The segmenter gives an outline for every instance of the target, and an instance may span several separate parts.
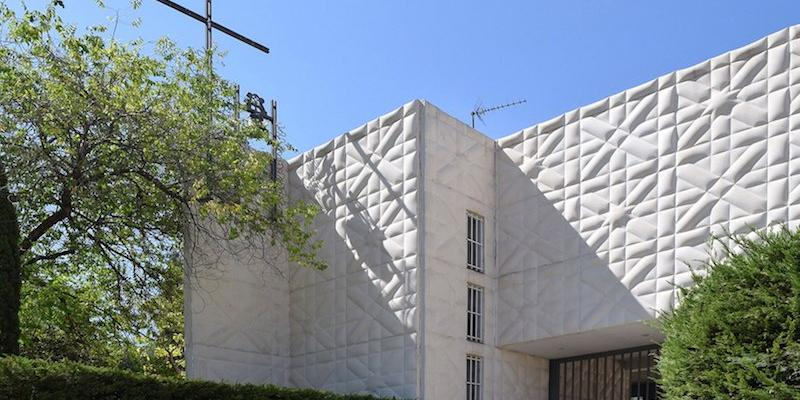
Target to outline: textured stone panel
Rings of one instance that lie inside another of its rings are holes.
[[[690,267],[706,259],[709,236],[748,233],[751,226],[762,228],[781,221],[796,225],[800,218],[800,154],[798,144],[800,101],[800,29],[794,26],[732,52],[664,76],[499,140],[498,170],[498,266],[503,286],[500,291],[501,343],[506,344],[624,324],[628,322],[651,318],[675,305],[675,287],[690,284]],[[507,278],[522,271],[536,271],[535,284],[518,285],[523,277]]]
[[[187,375],[193,378],[237,382],[286,384],[290,357],[289,340],[289,283],[285,276],[287,267],[285,255],[265,242],[254,239],[229,241],[220,239],[225,235],[221,227],[208,223],[206,229],[194,231],[186,253],[189,262],[185,282],[185,315]]]
[[[320,256],[329,264],[325,271],[294,269],[290,281],[291,363],[289,379],[292,385],[344,392],[364,392],[409,398],[417,394],[417,320],[416,313],[417,291],[417,187],[418,167],[417,148],[422,102],[415,101],[293,159],[290,163],[290,196],[319,204],[321,214],[314,222],[316,238],[325,242]]]
[[[531,356],[530,355],[497,349],[495,353],[495,375],[490,377],[494,384],[491,388],[491,393],[485,397],[499,400],[510,399],[528,400],[535,399],[547,399],[548,391],[549,361],[545,359]]]
[[[497,304],[507,300],[499,297],[494,245],[495,231],[495,162],[496,150],[494,141],[427,103],[422,135],[424,154],[424,206],[422,213],[424,232],[424,279],[425,284],[423,341],[425,349],[424,368],[424,399],[463,399],[465,391],[466,354],[474,354],[483,357],[484,375],[484,399],[545,399],[546,395],[547,360],[496,348],[496,328],[498,324]],[[485,221],[485,274],[466,269],[466,216],[468,211],[481,215]],[[466,340],[467,283],[484,287],[484,343],[471,343]]]

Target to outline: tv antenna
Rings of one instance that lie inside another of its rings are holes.
[[[476,127],[475,126],[475,120],[476,116],[482,123],[483,121],[483,115],[487,114],[487,113],[521,104],[528,102],[524,99],[517,101],[487,108],[485,108],[479,105],[471,112],[472,128]]]

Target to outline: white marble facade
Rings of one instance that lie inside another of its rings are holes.
[[[289,161],[289,195],[321,206],[315,227],[328,268],[320,273],[286,265],[262,266],[244,250],[217,249],[218,274],[187,280],[187,331],[189,376],[232,381],[267,382],[345,392],[364,392],[408,398],[464,399],[465,354],[484,357],[484,399],[547,399],[548,359],[654,343],[660,338],[646,323],[676,305],[676,286],[690,285],[691,267],[706,259],[709,236],[743,232],[784,222],[796,227],[800,218],[800,29],[793,26],[742,48],[670,74],[495,141],[423,101],[414,101]],[[482,274],[465,269],[466,211],[478,213],[486,219],[486,271]],[[485,287],[485,341],[480,344],[465,341],[467,282]]]

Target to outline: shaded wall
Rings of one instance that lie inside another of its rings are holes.
[[[690,264],[699,265],[707,256],[706,245],[710,236],[749,232],[751,226],[762,228],[781,221],[798,225],[800,209],[800,28],[793,27],[685,70],[678,71],[498,140],[498,265],[500,280],[511,280],[500,288],[501,344],[533,343],[542,339],[611,327],[651,318],[675,305],[677,287],[691,284]]]
[[[290,351],[289,346],[289,292],[287,260],[282,251],[271,246],[269,237],[242,239],[231,241],[222,239],[227,236],[224,228],[212,223],[207,223],[199,229],[192,229],[184,253],[187,260],[185,278],[185,335],[187,375],[191,378],[235,382],[287,384]]]
[[[422,138],[424,177],[424,206],[422,213],[424,232],[424,344],[425,348],[424,371],[424,396],[429,399],[463,399],[465,391],[466,354],[480,355],[483,360],[483,399],[546,399],[548,361],[530,355],[497,348],[497,313],[498,273],[495,255],[495,142],[430,104],[425,105]],[[485,220],[485,273],[480,273],[466,269],[466,216],[468,211],[481,215]],[[467,283],[475,284],[484,288],[484,343],[474,343],[466,340]]]

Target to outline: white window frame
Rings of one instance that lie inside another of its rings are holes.
[[[470,283],[467,284],[467,326],[466,339],[475,342],[482,343],[484,338],[484,320],[483,316],[484,312],[484,288],[480,286]]]
[[[482,216],[469,210],[467,213],[467,258],[466,265],[468,269],[478,272],[483,273],[485,269],[485,220]]]
[[[469,354],[466,357],[466,400],[482,400],[482,384],[483,378],[482,357],[477,355]]]

